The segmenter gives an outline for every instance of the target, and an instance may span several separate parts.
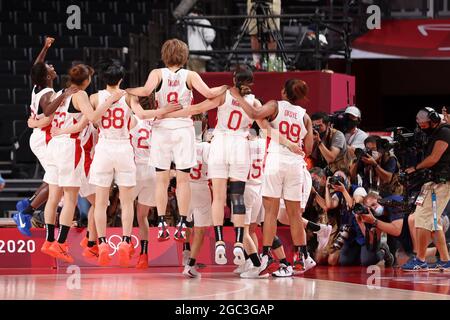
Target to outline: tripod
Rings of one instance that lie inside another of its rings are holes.
[[[252,19],[256,19],[257,37],[263,50],[268,50],[267,45],[271,37],[276,42],[277,46],[281,52],[281,56],[283,61],[286,66],[291,66],[291,62],[285,51],[286,49],[279,29],[274,18],[270,17],[274,15],[269,3],[265,1],[254,0],[256,1],[252,1],[252,6],[248,15],[240,29],[235,42],[232,47],[232,51],[236,50],[244,36],[251,31],[249,29]],[[227,67],[236,53],[233,52],[228,55],[227,62]],[[269,18],[253,18],[254,15],[270,16]],[[272,24],[273,28],[269,25]]]

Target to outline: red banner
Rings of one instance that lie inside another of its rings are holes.
[[[285,83],[288,79],[297,78],[306,82],[309,88],[308,99],[298,103],[303,107],[307,109],[308,115],[318,111],[330,113],[344,108],[355,103],[355,77],[350,75],[317,71],[306,71],[302,72],[254,72],[254,85],[252,89],[256,97],[265,103],[271,100],[281,100],[281,91]],[[209,72],[200,74],[202,78],[208,86],[213,87],[224,85],[233,85],[232,72]],[[216,121],[217,109],[211,109],[208,114],[209,127],[215,127]],[[194,90],[194,100],[197,104],[205,99]]]
[[[32,237],[25,237],[14,228],[3,228],[0,233],[0,268],[38,268],[67,267],[66,263],[54,259],[40,252],[45,236],[45,230],[41,229],[32,229]],[[148,250],[150,266],[180,266],[182,262],[182,243],[177,242],[172,239],[164,242],[157,242],[157,228],[152,227],[149,231],[149,243]],[[88,259],[82,256],[83,250],[79,244],[85,235],[86,229],[72,229],[69,234],[68,241],[70,245],[70,252],[74,259],[74,265],[82,267],[98,267],[97,263],[95,259]],[[205,235],[204,244],[197,259],[198,262],[207,265],[214,265],[214,251],[215,245],[214,230],[210,227]],[[107,238],[111,249],[110,254],[112,258],[110,266],[114,267],[118,267],[118,260],[117,249],[122,237],[122,228],[107,228]],[[233,264],[233,248],[235,236],[233,227],[224,227],[224,238],[227,248],[228,265]],[[278,230],[278,236],[282,239],[286,253],[290,260],[292,248],[290,232],[289,228],[281,227]],[[133,228],[132,241],[135,247],[136,252],[130,264],[132,266],[136,265],[140,250],[139,235],[138,228]],[[260,229],[257,233],[260,239],[260,248],[262,244]],[[171,236],[174,232],[174,228],[170,228]]]
[[[0,232],[0,268],[49,268],[56,267],[55,260],[47,255],[41,253],[40,249],[44,242],[45,238],[45,229],[33,229],[32,233],[32,237],[25,237],[15,228],[2,228]]]
[[[358,38],[353,43],[353,47],[370,53],[370,52],[413,58],[450,58],[450,19],[419,19],[415,20],[383,20],[381,24],[381,29],[375,29],[370,31]]]

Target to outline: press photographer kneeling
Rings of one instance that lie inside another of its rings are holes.
[[[427,270],[429,265],[425,262],[427,246],[434,237],[435,245],[440,255],[440,260],[432,267],[448,270],[450,270],[449,256],[442,225],[442,214],[450,198],[450,126],[442,122],[440,115],[433,108],[426,108],[419,111],[416,117],[416,121],[421,130],[427,134],[429,138],[424,160],[413,167],[408,168],[405,172],[409,175],[417,171],[424,169],[428,169],[432,172],[430,178],[422,187],[421,192],[417,198],[416,202],[415,217],[415,222],[417,245],[417,257],[401,267],[406,271],[414,271]]]

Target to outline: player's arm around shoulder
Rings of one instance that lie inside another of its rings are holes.
[[[313,135],[312,122],[308,114],[306,113],[305,113],[303,121],[307,130],[307,133],[304,140],[305,150],[306,156],[308,156],[311,154],[313,147]]]

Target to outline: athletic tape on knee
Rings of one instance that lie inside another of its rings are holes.
[[[282,246],[282,243],[280,239],[278,238],[280,237],[275,236],[275,237],[272,244],[272,250],[278,249],[278,248]]]
[[[234,181],[230,182],[230,190],[229,188],[232,210],[233,214],[240,215],[245,215],[246,211],[244,200],[245,182],[237,181]]]

